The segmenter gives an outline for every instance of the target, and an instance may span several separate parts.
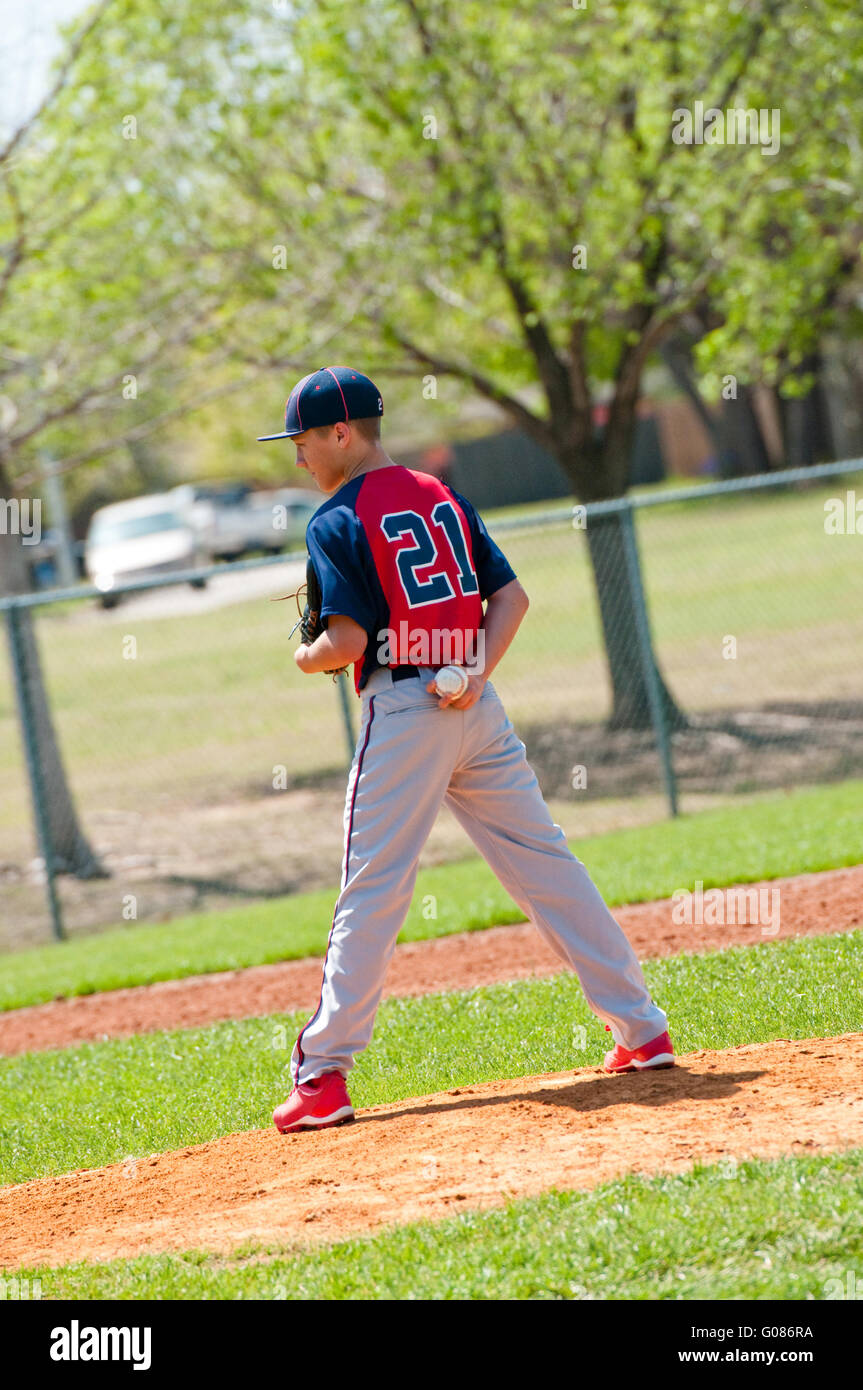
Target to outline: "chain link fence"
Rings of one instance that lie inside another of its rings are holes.
[[[341,800],[359,706],[348,686],[300,675],[292,659],[295,604],[271,601],[303,582],[303,554],[194,572],[209,579],[203,593],[171,579],[140,581],[116,609],[102,612],[91,589],[0,600],[8,640],[0,652],[0,944],[8,947],[47,941],[54,932],[145,922],[337,883],[341,849]],[[649,495],[583,507],[536,508],[488,524],[530,596],[532,608],[494,679],[557,817],[570,835],[590,827],[589,807],[647,805],[648,816],[691,811],[722,799],[863,775],[863,460]],[[44,688],[65,776],[52,755],[39,689]],[[469,848],[444,834],[437,849],[440,858]]]

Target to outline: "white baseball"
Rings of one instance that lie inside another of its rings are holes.
[[[468,687],[469,679],[467,671],[463,667],[452,665],[440,668],[435,677],[435,688],[440,695],[457,698],[464,694]]]

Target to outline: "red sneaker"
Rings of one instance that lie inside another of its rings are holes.
[[[669,1035],[666,1030],[662,1034],[633,1051],[626,1050],[619,1042],[604,1058],[604,1070],[608,1073],[617,1073],[655,1068],[671,1067],[675,1065],[674,1049]]]
[[[323,1128],[339,1124],[354,1118],[354,1110],[347,1092],[344,1075],[337,1071],[330,1071],[317,1078],[297,1084],[286,1102],[276,1109],[273,1115],[274,1124],[282,1134],[306,1128]]]

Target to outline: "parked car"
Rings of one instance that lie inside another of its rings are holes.
[[[322,501],[318,493],[288,488],[254,491],[246,484],[184,484],[174,489],[173,493],[193,518],[202,546],[213,559],[235,560],[255,552],[274,554],[303,543],[307,522]]]
[[[321,504],[322,498],[319,494],[299,489],[283,488],[252,493],[247,500],[247,506],[252,518],[250,526],[250,537],[255,543],[256,547],[272,553],[304,545],[306,527],[311,517]]]
[[[187,507],[176,497],[167,493],[141,497],[101,508],[92,517],[85,544],[85,563],[88,576],[101,593],[101,605],[106,608],[116,606],[120,597],[115,591],[118,585],[131,579],[194,568],[206,564],[208,557]],[[205,587],[206,579],[189,581],[197,588]]]

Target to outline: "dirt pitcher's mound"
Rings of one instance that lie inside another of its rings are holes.
[[[863,1032],[837,1038],[778,1042],[686,1055],[675,1069],[610,1077],[596,1069],[489,1083],[364,1110],[353,1124],[325,1131],[279,1136],[274,1129],[230,1135],[213,1143],[97,1169],[0,1189],[0,1252],[7,1267],[195,1248],[226,1252],[242,1241],[334,1240],[389,1224],[445,1216],[461,1209],[488,1207],[550,1189],[586,1189],[629,1172],[682,1172],[698,1159],[708,1162],[832,1150],[863,1143]]]
[[[224,1020],[299,1010],[314,1012],[320,989],[322,960],[311,958],[186,978],[65,999],[0,1014],[0,1055],[67,1046],[87,1041],[162,1029],[197,1027]],[[618,907],[614,913],[640,959],[782,940],[794,936],[844,931],[863,924],[863,865],[730,888],[722,891],[723,906],[741,892],[773,904],[777,911],[767,926],[749,921],[752,914],[722,912],[717,922],[705,911],[708,921],[676,922],[672,899]],[[387,974],[384,996],[406,996],[468,988],[559,972],[564,966],[531,924],[493,928],[397,946]]]

